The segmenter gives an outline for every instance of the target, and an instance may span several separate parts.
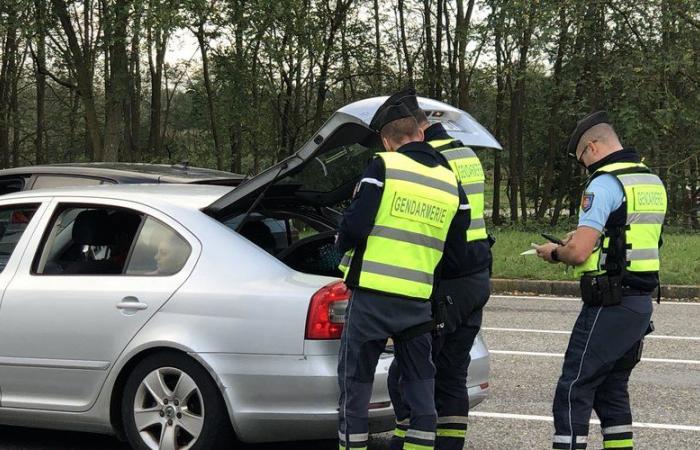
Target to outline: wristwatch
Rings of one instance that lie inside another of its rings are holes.
[[[556,262],[561,262],[561,261],[558,256],[558,248],[555,248],[551,253],[551,259]]]

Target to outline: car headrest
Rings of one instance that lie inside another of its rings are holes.
[[[87,210],[78,214],[74,222],[72,233],[72,237],[74,242],[80,245],[90,245],[94,246],[103,245],[109,245],[113,244],[115,235],[113,225],[106,210]]]

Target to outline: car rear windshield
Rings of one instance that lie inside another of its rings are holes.
[[[302,166],[301,170],[282,179],[280,184],[293,185],[297,187],[297,192],[320,193],[327,193],[335,191],[339,188],[356,182],[380,145],[377,137],[368,127],[355,123],[344,123],[332,132],[321,144],[312,159]]]

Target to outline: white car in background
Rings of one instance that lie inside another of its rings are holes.
[[[383,98],[354,103],[338,111],[297,153],[237,187],[168,184],[110,185],[23,191],[0,198],[0,424],[115,433],[139,449],[209,449],[229,443],[233,434],[243,442],[261,442],[333,438],[336,434],[338,388],[335,368],[344,313],[349,294],[339,277],[333,237],[339,216],[331,207],[349,199],[355,183],[379,142],[366,125]],[[466,113],[439,102],[420,99],[431,119],[443,122],[451,133],[472,146],[499,148],[498,143]],[[371,431],[385,431],[393,428],[393,413],[386,387],[387,371],[393,357],[389,349],[379,360],[370,408]],[[480,335],[474,344],[468,384],[472,407],[488,395],[489,355]],[[281,243],[267,224],[286,225],[287,240]]]

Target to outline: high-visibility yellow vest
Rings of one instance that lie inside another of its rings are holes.
[[[605,174],[612,174],[621,184],[624,191],[624,200],[621,208],[626,208],[623,220],[616,224],[610,219],[616,214],[612,214],[606,223],[602,241],[584,263],[574,268],[574,277],[579,278],[584,274],[597,275],[605,274],[614,263],[625,264],[627,272],[646,273],[655,273],[659,271],[660,264],[659,253],[659,244],[664,220],[667,208],[667,195],[662,181],[642,163],[621,162],[605,165],[592,174],[587,183],[586,188],[595,177]],[[618,261],[610,261],[611,247],[619,249]],[[622,239],[622,242],[611,242],[616,239]]]
[[[458,185],[454,174],[443,166],[427,167],[400,153],[394,152],[383,152],[376,155],[384,161],[386,175],[380,205],[361,260],[355,260],[353,256],[354,250],[347,252],[343,258],[339,267],[347,279],[351,267],[359,272],[359,287],[391,294],[428,301],[433,290],[435,269],[442,256],[449,227],[459,207]]]
[[[426,142],[444,155],[461,184],[468,198],[471,209],[471,221],[467,233],[467,241],[470,242],[478,240],[487,239],[487,232],[484,217],[484,199],[485,175],[481,163],[473,150],[465,146],[453,147],[455,138],[443,139]]]

